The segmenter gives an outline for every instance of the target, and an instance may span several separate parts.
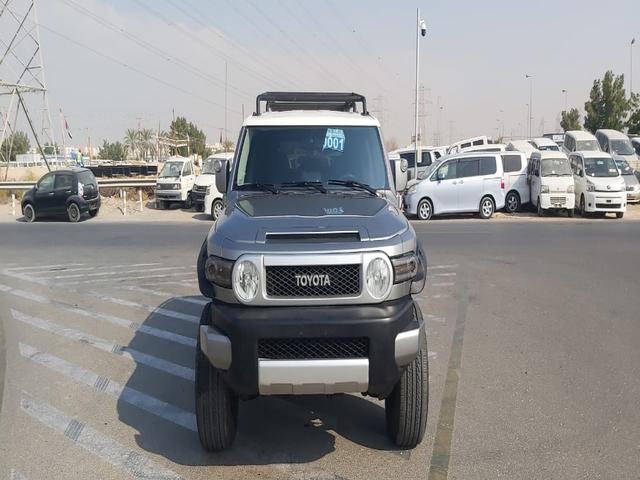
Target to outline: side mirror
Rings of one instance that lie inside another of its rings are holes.
[[[227,185],[228,179],[229,165],[227,160],[216,160],[214,164],[214,171],[216,174],[215,183],[216,181],[216,187],[219,192],[223,194],[227,192]]]

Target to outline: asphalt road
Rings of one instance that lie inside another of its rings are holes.
[[[262,398],[241,403],[239,435],[233,449],[216,455],[202,452],[194,430],[192,369],[197,319],[203,303],[195,283],[195,255],[210,225],[206,222],[140,223],[0,223],[0,376],[6,364],[0,426],[0,478],[145,478],[230,479],[251,478],[338,479],[639,478],[640,461],[640,222],[608,220],[550,221],[483,221],[476,219],[453,219],[414,224],[429,254],[429,285],[418,299],[428,320],[431,394],[428,429],[424,442],[412,451],[397,451],[385,437],[383,404],[359,396]]]

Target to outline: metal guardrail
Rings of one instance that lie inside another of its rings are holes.
[[[124,179],[98,179],[98,187],[111,188],[125,188],[148,187],[156,186],[156,178],[140,179],[133,179],[128,178]],[[27,190],[31,188],[35,185],[36,181],[10,181],[8,182],[0,182],[0,190]]]

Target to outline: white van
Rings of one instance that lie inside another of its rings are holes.
[[[589,132],[580,130],[566,131],[565,134],[564,141],[562,149],[567,155],[576,151],[601,151],[596,137]]]
[[[414,215],[423,220],[428,220],[434,215],[453,213],[478,213],[483,218],[490,218],[496,210],[504,208],[504,186],[502,160],[500,154],[490,153],[470,153],[445,157],[435,166],[429,177],[410,187],[404,198],[405,210],[409,215]]]
[[[225,152],[211,155],[203,161],[200,175],[197,176],[195,180],[191,196],[193,205],[197,211],[201,211],[205,210],[205,203],[209,203],[209,207],[211,202],[205,202],[205,197],[207,194],[207,190],[212,186],[212,191],[217,192],[215,188],[215,179],[214,164],[217,159],[232,161],[234,154],[233,152]],[[218,197],[222,198],[221,193]]]
[[[488,136],[479,136],[462,140],[454,143],[449,146],[447,153],[449,155],[455,154],[460,152],[464,149],[474,146],[488,145],[490,143]]]
[[[195,180],[195,170],[191,159],[183,157],[171,157],[165,161],[158,176],[155,193],[156,199],[156,208],[161,209],[165,209],[170,203],[177,202],[182,203],[185,208],[191,208],[191,193]]]
[[[560,151],[560,148],[557,143],[550,138],[542,137],[530,139],[529,143],[539,151]]]
[[[529,141],[525,140],[513,140],[507,144],[506,149],[508,151],[517,151],[525,153],[528,159],[530,158],[532,153],[536,152],[537,150]]]
[[[512,213],[519,211],[522,205],[530,202],[530,189],[527,179],[528,159],[525,153],[517,151],[507,151],[502,154],[503,172],[505,199],[505,212]]]
[[[575,183],[575,195],[582,215],[586,216],[592,212],[605,213],[611,212],[616,213],[617,218],[622,218],[626,210],[627,199],[625,182],[611,155],[599,151],[574,152],[569,156]]]
[[[506,151],[506,144],[486,144],[488,145],[483,145],[467,147],[460,150],[460,153],[479,152],[502,152]]]
[[[426,177],[432,166],[442,155],[442,151],[440,149],[424,146],[426,147],[421,147],[421,159],[418,163],[418,181]],[[415,158],[415,147],[413,146],[395,150],[389,153],[399,155],[401,158],[406,160],[408,165],[407,176],[408,181],[414,180]]]
[[[543,216],[545,212],[552,210],[565,210],[569,217],[573,217],[575,206],[575,188],[571,165],[567,157],[563,152],[555,151],[539,151],[532,154],[529,164],[528,175],[532,202],[537,208],[538,215]]]
[[[637,156],[633,145],[627,135],[615,130],[609,129],[601,129],[596,131],[595,136],[598,141],[602,151],[609,153],[616,161],[623,160],[632,168],[637,169],[638,167],[638,156]]]

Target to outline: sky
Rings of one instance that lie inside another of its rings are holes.
[[[90,135],[94,144],[122,139],[127,128],[167,129],[174,114],[185,116],[205,131],[209,143],[216,142],[225,126],[225,62],[229,88],[226,99],[228,137],[235,140],[244,117],[254,111],[256,95],[264,91],[281,90],[314,91],[353,91],[367,95],[369,110],[381,120],[384,136],[401,146],[410,143],[414,120],[416,8],[420,8],[429,32],[420,40],[420,80],[423,96],[423,144],[446,144],[471,135],[522,136],[526,129],[530,84],[524,74],[532,75],[532,111],[534,132],[557,131],[559,112],[565,108],[565,88],[567,106],[583,109],[594,79],[601,78],[607,69],[625,75],[625,85],[628,90],[631,38],[640,38],[640,2],[636,0],[610,0],[606,5],[592,0],[521,1],[507,0],[445,0],[433,2],[358,0],[36,0],[50,108],[56,136],[60,138],[60,108],[78,144]],[[640,51],[634,64],[635,90],[640,92]],[[16,9],[28,0],[11,0]],[[6,105],[0,96],[0,110],[6,113]]]

